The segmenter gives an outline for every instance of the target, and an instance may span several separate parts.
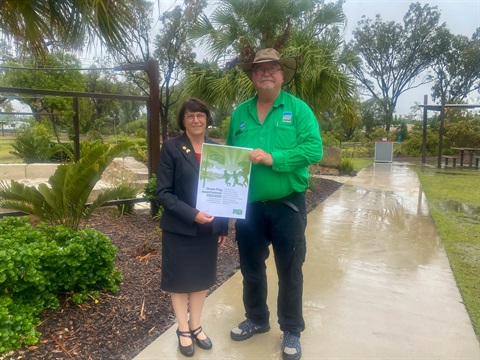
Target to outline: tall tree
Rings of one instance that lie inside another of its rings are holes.
[[[480,29],[479,27],[471,39],[462,35],[454,35],[447,29],[442,29],[438,34],[435,40],[433,49],[434,57],[432,68],[434,75],[434,84],[432,88],[432,95],[433,99],[444,99],[449,103],[459,103],[465,100],[469,94],[475,90],[480,90]]]
[[[453,103],[463,101],[468,95],[472,91],[480,88],[480,43],[478,38],[474,35],[471,40],[464,36],[456,35],[451,34],[448,29],[442,29],[438,34],[435,40],[433,70],[435,77],[434,85],[432,88],[432,94],[434,99],[440,99],[442,110],[440,116],[439,142],[438,153],[438,167],[441,168],[441,158],[443,150],[443,138],[445,127],[445,105],[447,101]],[[476,35],[480,33],[479,28]]]
[[[221,0],[209,19],[205,14],[200,18],[192,30],[192,38],[200,40],[207,50],[209,60],[190,72],[186,80],[187,92],[202,97],[210,104],[227,109],[255,94],[253,86],[245,74],[237,69],[236,64],[253,61],[256,51],[269,46],[276,49],[284,56],[298,56],[298,72],[293,82],[285,89],[308,102],[318,116],[324,111],[333,107],[342,114],[345,123],[351,126],[358,122],[358,110],[355,106],[355,90],[354,81],[343,71],[337,51],[342,46],[338,28],[346,21],[342,9],[343,0],[333,3],[319,0]]]
[[[194,64],[195,55],[191,43],[187,41],[187,37],[190,27],[206,5],[206,1],[186,1],[186,6],[183,8],[178,6],[162,15],[161,20],[162,25],[161,32],[155,39],[155,47],[154,56],[159,62],[159,70],[161,78],[160,85],[160,114],[162,139],[166,140],[168,136],[168,128],[169,112],[170,108],[176,104],[182,94],[181,88],[179,84],[185,73],[185,70]]]
[[[363,17],[353,32],[353,39],[348,45],[345,56],[349,58],[347,65],[349,69],[357,79],[378,102],[382,106],[385,117],[386,130],[389,131],[398,99],[402,94],[410,89],[415,88],[430,81],[428,76],[418,79],[432,63],[432,42],[436,34],[445,25],[439,25],[440,13],[436,7],[428,4],[412,3],[403,19],[403,24],[392,22],[383,22],[379,14],[374,20]]]
[[[129,45],[130,29],[134,19],[132,15],[135,9],[145,7],[147,2],[143,0],[64,0],[60,1],[42,0],[1,0],[0,5],[0,32],[9,38],[13,38],[19,46],[33,53],[45,53],[49,45],[55,43],[61,43],[62,47],[82,48],[88,40],[99,38],[110,47],[115,48]]]
[[[375,98],[371,98],[361,103],[362,121],[367,136],[374,130],[378,127],[382,127],[385,125],[383,121],[384,117],[383,110]]]
[[[118,101],[113,99],[107,99],[93,98],[88,101],[90,105],[89,110],[87,113],[88,119],[82,131],[88,132],[90,130],[101,130],[101,126],[104,122],[108,121],[113,123],[118,115]],[[114,73],[109,71],[95,70],[95,66],[84,75],[85,83],[85,91],[91,93],[118,93],[117,82]]]
[[[160,83],[160,108],[161,136],[163,140],[167,140],[171,106],[175,106],[181,96],[180,81],[186,68],[191,65],[195,57],[190,43],[187,38],[188,31],[207,3],[206,0],[184,0],[184,4],[163,13],[160,18],[161,27],[153,43],[155,51],[151,51],[150,28],[153,19],[151,8],[137,11],[133,16],[136,20],[132,26],[131,45],[116,51],[115,56],[117,61],[130,63],[145,62],[153,58],[157,59],[159,63]],[[127,75],[128,79],[134,82],[144,94],[149,94],[149,80],[144,72],[136,71],[130,71]]]

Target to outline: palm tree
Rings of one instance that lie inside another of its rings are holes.
[[[359,120],[354,79],[349,77],[343,70],[338,56],[342,41],[338,27],[344,23],[345,19],[342,8],[342,2],[325,4],[319,0],[221,0],[209,19],[205,14],[199,19],[191,34],[192,38],[199,40],[207,49],[211,61],[191,70],[185,81],[186,93],[203,98],[211,105],[226,109],[252,96],[254,91],[251,81],[234,65],[252,61],[257,50],[267,47],[273,47],[284,56],[296,56],[299,62],[297,74],[293,82],[286,87],[287,91],[305,100],[314,110],[318,117],[323,111],[333,110],[340,115],[347,126],[354,126]]]
[[[14,38],[23,48],[35,53],[42,53],[46,51],[48,45],[59,42],[63,47],[82,48],[86,39],[91,40],[96,37],[100,37],[109,47],[115,48],[127,44],[131,30],[134,25],[134,17],[135,9],[147,6],[147,2],[143,0],[64,0],[60,1],[42,0],[0,0],[0,31],[8,38]]]

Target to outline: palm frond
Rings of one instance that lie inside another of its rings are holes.
[[[83,148],[83,157],[76,163],[70,163],[59,165],[54,173],[49,179],[47,184],[39,184],[38,189],[33,186],[28,186],[14,181],[9,185],[3,181],[0,185],[0,207],[20,211],[37,216],[40,220],[49,222],[53,224],[62,224],[76,229],[80,222],[88,213],[84,208],[94,187],[113,158],[119,155],[129,147],[129,142],[123,142],[113,145],[104,144],[100,142],[95,142],[87,148]],[[110,192],[105,195],[101,195],[100,199],[95,204],[102,203],[102,201]],[[116,191],[111,193],[118,196],[123,192]]]
[[[130,187],[123,186],[119,186],[114,188],[108,189],[103,192],[85,209],[84,220],[88,220],[96,209],[104,204],[109,201],[124,199],[135,198],[138,194],[140,190]]]
[[[30,186],[14,181],[9,184],[3,181],[0,184],[0,208],[19,211],[28,214],[35,215],[41,220],[48,220],[45,216],[45,202],[43,196],[34,186]]]
[[[66,0],[62,1],[40,0],[4,0],[0,9],[0,27],[9,35],[17,40],[34,53],[46,53],[46,40],[54,42],[61,42],[65,47],[82,48],[84,44],[96,38],[100,38],[110,47],[116,48],[127,45],[130,37],[132,24],[135,24],[134,9],[144,9],[149,6],[148,2],[143,0]]]

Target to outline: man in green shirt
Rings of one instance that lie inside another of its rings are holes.
[[[236,233],[243,279],[243,299],[247,318],[231,331],[231,338],[238,341],[247,340],[255,334],[269,331],[269,310],[267,304],[267,283],[265,262],[269,255],[269,244],[273,248],[279,281],[278,308],[278,321],[283,332],[282,350],[284,359],[301,359],[300,334],[305,328],[302,312],[303,278],[302,268],[306,252],[305,231],[307,219],[304,190],[308,187],[308,165],[321,161],[323,150],[318,123],[311,109],[301,100],[281,90],[282,85],[289,83],[296,73],[296,58],[281,58],[276,50],[269,48],[258,51],[253,62],[239,65],[251,80],[257,92],[256,96],[239,105],[232,114],[226,145],[252,148],[249,157],[252,163],[246,219],[236,221]]]

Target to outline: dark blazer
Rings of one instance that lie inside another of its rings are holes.
[[[228,219],[216,217],[210,225],[201,225],[193,221],[199,211],[195,208],[196,204],[197,190],[200,166],[195,154],[193,147],[185,132],[181,136],[165,141],[162,146],[157,173],[156,199],[160,205],[162,205],[164,210],[161,218],[160,227],[167,231],[184,235],[197,236],[199,227],[211,226],[214,233],[221,235],[228,235]],[[206,140],[207,143],[215,143],[209,140]]]

